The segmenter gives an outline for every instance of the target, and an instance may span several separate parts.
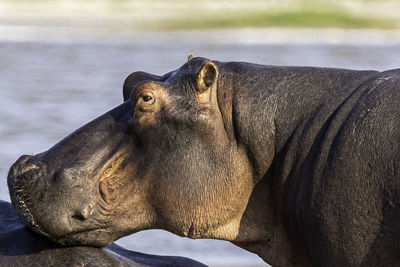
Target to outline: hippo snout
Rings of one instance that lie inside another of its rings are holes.
[[[79,173],[74,172],[67,168],[55,168],[52,163],[43,161],[40,155],[32,156],[24,155],[19,158],[11,167],[7,178],[10,196],[13,205],[17,215],[33,230],[47,237],[61,236],[69,232],[78,231],[81,223],[89,219],[93,213],[96,203],[96,193],[90,194],[90,191],[98,192],[95,190],[90,190],[90,188],[78,188],[76,183],[80,181]],[[71,202],[65,205],[62,196],[66,196],[71,197]],[[79,192],[84,198],[84,200],[78,196]],[[70,190],[73,188],[77,189],[74,191]]]

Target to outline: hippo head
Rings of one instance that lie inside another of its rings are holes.
[[[194,238],[213,238],[234,240],[238,234],[241,219],[255,183],[253,168],[244,148],[238,145],[228,95],[219,87],[226,87],[219,74],[218,64],[203,58],[194,58],[180,68],[161,77],[137,71],[128,77],[124,85],[124,103],[77,130],[45,152],[32,156],[23,156],[11,167],[8,177],[8,184],[13,205],[20,218],[34,230],[62,244],[103,246],[123,236],[145,229],[155,228],[164,229],[179,235]]]

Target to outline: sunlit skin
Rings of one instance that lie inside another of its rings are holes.
[[[213,238],[226,240],[255,253],[273,266],[358,266],[366,262],[377,265],[396,265],[398,260],[396,246],[400,234],[399,227],[400,179],[397,172],[400,156],[397,150],[400,115],[397,106],[400,96],[399,71],[380,72],[300,67],[277,67],[235,62],[224,63],[201,58],[191,58],[183,66],[162,76],[138,72],[131,74],[124,83],[124,103],[79,129],[45,152],[34,156],[24,156],[11,167],[8,180],[12,202],[18,214],[32,229],[62,244],[104,246],[119,238],[144,229],[164,229],[181,236],[193,238]]]

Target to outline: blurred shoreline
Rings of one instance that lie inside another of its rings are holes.
[[[230,29],[188,30],[164,31],[133,31],[129,29],[112,27],[95,27],[87,26],[83,27],[67,26],[55,26],[49,25],[45,26],[17,25],[4,24],[0,22],[0,41],[17,42],[45,42],[68,43],[113,43],[125,44],[133,43],[137,44],[156,43],[160,44],[177,42],[181,44],[196,42],[199,45],[211,43],[224,45],[229,44],[241,44],[245,45],[260,44],[315,44],[338,45],[365,45],[369,46],[380,45],[391,46],[400,45],[400,30],[362,29],[337,29],[333,28],[325,29],[317,29],[307,28],[303,29],[291,28],[252,28]]]
[[[0,41],[19,42],[101,43],[135,43],[139,44],[163,42],[195,42],[201,44],[316,44],[349,45],[400,45],[400,1],[392,0],[383,1],[371,0],[339,0],[335,1],[321,0],[272,0],[268,1],[258,0],[223,0],[219,1],[209,0],[198,1],[190,0],[145,1],[135,0],[90,0],[86,1],[70,0],[39,0],[35,1],[23,0],[2,0],[0,4]]]

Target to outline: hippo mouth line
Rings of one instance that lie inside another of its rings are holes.
[[[81,240],[83,240],[79,236],[81,235],[88,236],[89,233],[93,235],[99,236],[103,233],[109,234],[110,233],[106,231],[106,229],[99,227],[95,228],[90,228],[79,230],[74,231],[69,233],[53,237],[50,237],[51,240],[62,245],[67,246],[72,245],[76,245],[77,240]],[[108,245],[108,244],[112,242],[100,243],[97,239],[97,244],[93,243],[89,244],[81,241],[79,245],[85,245],[96,246],[100,247]],[[73,243],[71,241],[72,239]]]
[[[23,181],[27,180],[28,178],[26,174],[28,172],[32,172],[37,168],[32,168],[25,172],[24,173],[9,177],[8,180],[10,190],[10,195],[14,209],[16,213],[25,224],[34,231],[38,233],[47,237],[51,237],[47,233],[43,231],[39,225],[38,225],[26,203],[29,199],[24,194],[24,185]]]
[[[103,230],[100,228],[88,228],[90,229],[85,229],[73,231],[68,233],[56,236],[53,238],[52,239],[56,241],[57,239],[57,241],[62,243],[62,240],[68,237],[72,236],[86,233],[90,232],[94,232],[96,231]]]

